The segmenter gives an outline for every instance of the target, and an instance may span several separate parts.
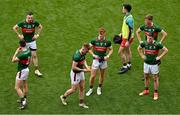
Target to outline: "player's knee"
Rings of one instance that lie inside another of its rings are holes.
[[[149,76],[147,75],[145,75],[145,79],[149,79]]]
[[[104,79],[104,75],[100,75],[99,79],[105,80]]]
[[[14,88],[16,91],[20,88],[16,86]]]
[[[157,82],[157,79],[154,79],[154,82]]]
[[[95,78],[96,77],[96,73],[97,72],[93,71],[91,73],[91,78]]]
[[[96,74],[92,74],[91,76],[91,80],[92,78],[94,80],[96,76]]]
[[[158,77],[154,77],[154,82],[157,82],[158,81]]]
[[[77,89],[77,87],[73,87],[71,88],[72,92],[75,92]]]
[[[33,57],[31,58],[36,59],[37,57],[37,55],[35,54],[31,56]]]
[[[83,92],[85,88],[84,87],[80,87],[80,92]]]
[[[26,91],[28,91],[28,88],[25,84],[24,89]]]

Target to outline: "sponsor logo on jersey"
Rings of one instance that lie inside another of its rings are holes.
[[[145,49],[145,54],[156,55],[159,53],[159,50],[151,50]]]
[[[93,46],[93,48],[96,52],[97,51],[103,52],[107,50],[107,47],[95,46]]]

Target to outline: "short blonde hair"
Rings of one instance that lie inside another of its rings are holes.
[[[152,22],[153,19],[153,15],[149,14],[148,13],[145,17],[145,19],[151,20]]]
[[[89,50],[90,49],[90,45],[87,43],[83,43],[83,47]]]

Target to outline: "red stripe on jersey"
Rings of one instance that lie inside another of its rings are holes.
[[[78,61],[78,65],[83,65],[84,64],[84,60],[79,62]]]
[[[158,32],[154,32],[154,37],[157,38],[158,34]],[[145,35],[148,36],[151,34],[149,32],[145,32]]]
[[[20,60],[20,64],[21,63],[25,65],[28,65],[30,61],[30,59],[22,59],[24,60]]]
[[[158,32],[154,32],[154,37],[157,37],[158,36]]]
[[[22,32],[25,33],[32,33],[36,30],[34,28],[30,29],[24,28],[22,28]]]
[[[93,45],[93,49],[97,51],[103,52],[107,50],[107,47],[94,46]]]
[[[155,55],[159,53],[159,50],[149,50],[145,49],[145,54],[154,54]]]

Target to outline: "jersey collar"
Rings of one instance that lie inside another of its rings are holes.
[[[129,16],[131,13],[129,12],[125,14],[125,17]]]
[[[147,25],[147,27],[151,27],[151,29],[154,25],[153,21],[151,25]]]
[[[99,35],[97,38],[97,40],[101,41],[105,40],[106,38],[105,37],[101,40]]]

